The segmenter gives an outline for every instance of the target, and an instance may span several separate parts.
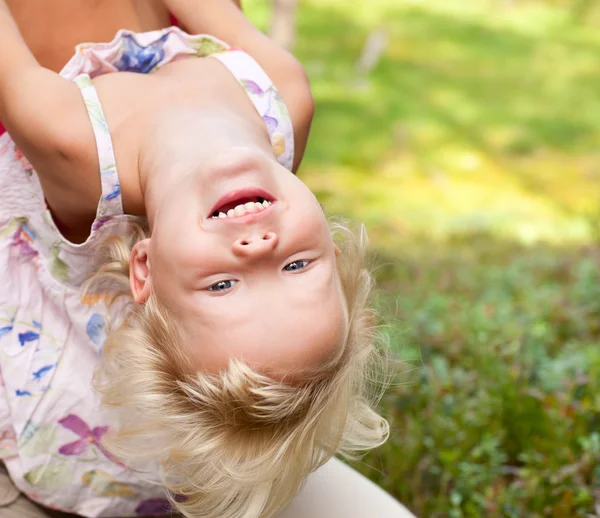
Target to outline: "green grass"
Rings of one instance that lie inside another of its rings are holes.
[[[299,14],[296,53],[310,74],[318,110],[301,175],[331,210],[365,222],[380,260],[378,305],[389,318],[386,330],[406,369],[383,403],[394,429],[390,441],[357,466],[422,517],[600,517],[600,251],[600,209],[600,6],[583,14],[586,0],[552,2],[555,7],[531,0],[515,0],[513,9],[503,0],[303,0]],[[377,28],[387,31],[388,45],[377,66],[367,75],[358,77],[355,66],[367,36]],[[264,28],[269,17],[266,0],[246,0],[251,18]]]
[[[484,237],[473,236],[439,247],[414,243],[405,253],[399,252],[381,276],[382,306],[389,309],[391,339],[400,357],[406,359],[406,373],[400,376],[401,383],[389,393],[383,405],[393,427],[390,441],[358,467],[423,517],[584,517],[600,502],[600,250],[596,247],[564,249],[545,246],[525,247]]]

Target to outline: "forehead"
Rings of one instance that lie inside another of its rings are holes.
[[[336,276],[329,281],[311,287],[310,283],[305,284],[297,292],[285,290],[271,296],[256,295],[238,304],[224,304],[206,311],[197,311],[186,316],[184,324],[184,333],[187,351],[193,362],[202,368],[212,370],[224,368],[231,358],[243,360],[260,369],[275,372],[287,372],[316,366],[332,357],[343,341],[346,325],[346,316],[344,303]]]

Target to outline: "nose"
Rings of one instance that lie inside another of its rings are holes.
[[[233,253],[239,257],[247,257],[258,258],[270,253],[275,249],[278,243],[278,237],[276,233],[272,232],[264,232],[266,233],[255,234],[246,238],[235,240],[232,246]]]

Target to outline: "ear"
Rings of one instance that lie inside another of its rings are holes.
[[[151,273],[150,262],[148,256],[148,250],[151,239],[144,239],[135,244],[132,250],[129,266],[130,276],[129,274],[130,287],[135,304],[142,304],[146,302],[151,292]]]
[[[342,255],[342,252],[340,248],[339,248],[337,244],[334,244],[334,246],[335,256],[338,257]]]

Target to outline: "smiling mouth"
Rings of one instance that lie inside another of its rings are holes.
[[[243,200],[238,203],[224,205],[217,211],[213,212],[210,219],[219,219],[237,217],[243,216],[249,213],[257,213],[263,211],[273,203],[258,196],[256,199],[251,199],[247,201]]]
[[[209,217],[212,219],[220,219],[241,217],[246,215],[259,213],[264,211],[270,207],[276,200],[268,193],[260,189],[243,189],[243,190],[231,192],[220,199],[218,203],[212,208]]]

